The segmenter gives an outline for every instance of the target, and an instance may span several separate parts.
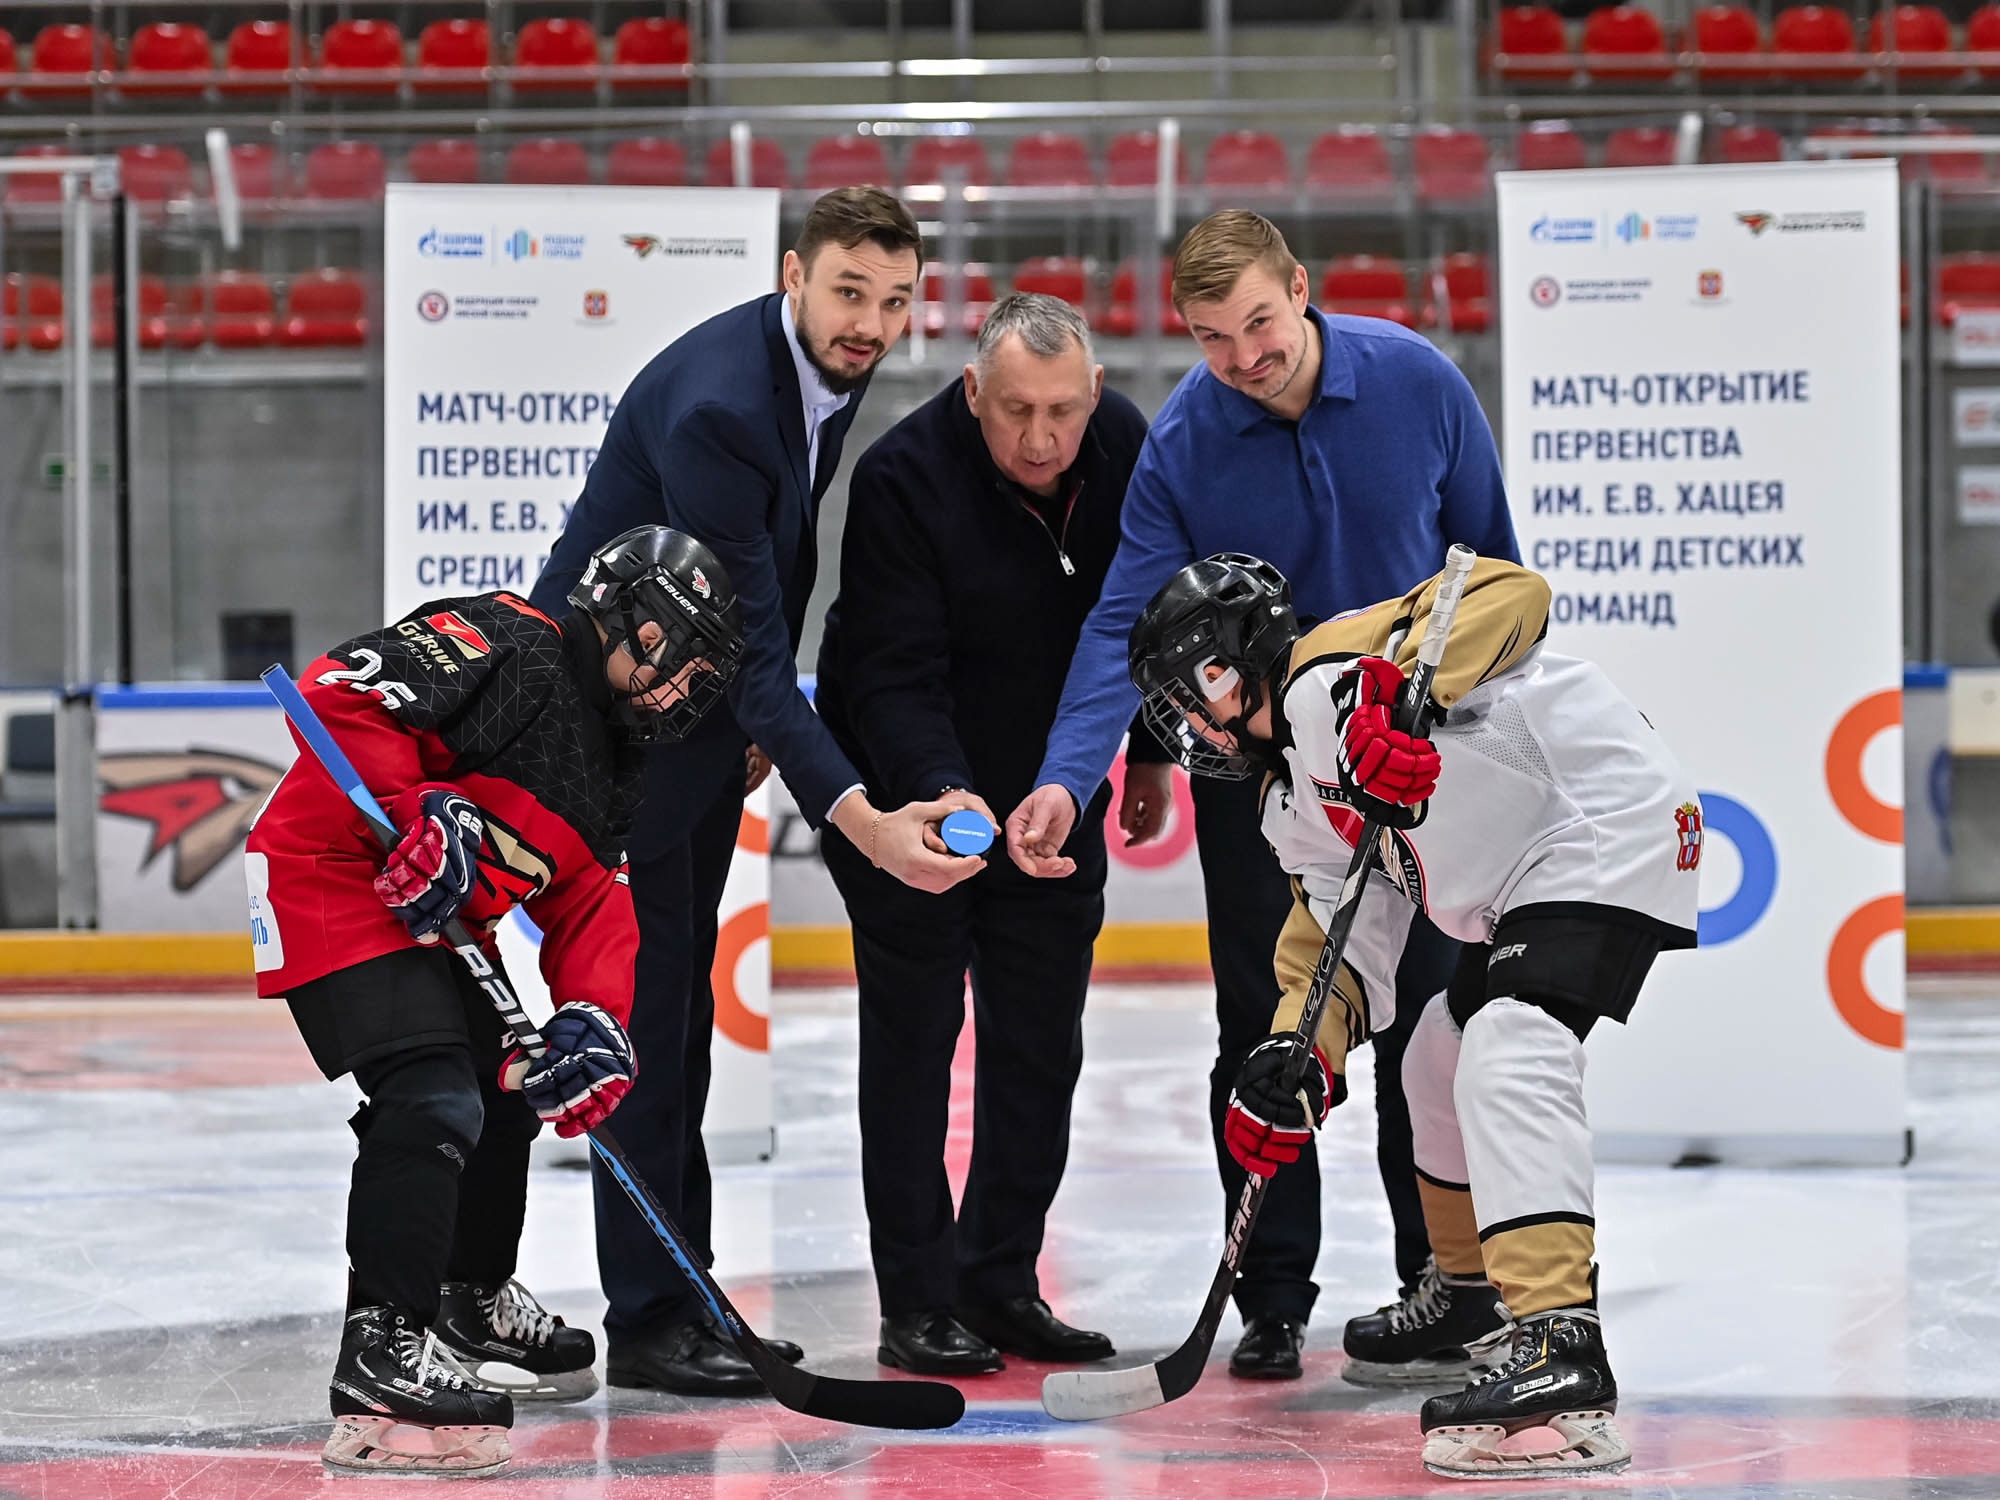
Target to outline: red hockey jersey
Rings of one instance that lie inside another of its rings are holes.
[[[517,596],[498,594],[428,603],[390,627],[355,638],[310,664],[299,685],[398,828],[413,820],[425,790],[453,786],[479,807],[485,820],[476,888],[459,914],[469,927],[489,934],[514,906],[522,905],[544,933],[540,964],[556,1002],[591,1001],[624,1020],[629,1016],[637,933],[625,870],[623,841],[644,792],[643,751],[625,742],[610,721],[611,697],[595,632],[578,615],[569,632]],[[246,855],[259,995],[282,996],[299,984],[414,943],[372,888],[385,854],[315,757],[302,751],[249,831]]]

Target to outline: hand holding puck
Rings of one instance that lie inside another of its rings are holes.
[[[940,824],[940,837],[948,849],[961,856],[983,855],[992,845],[995,830],[985,816],[973,809],[962,808],[945,815]]]

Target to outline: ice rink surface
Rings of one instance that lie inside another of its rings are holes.
[[[1903,1170],[1600,1169],[1599,1208],[1605,1323],[1635,1463],[1625,1476],[1583,1484],[1458,1484],[1428,1476],[1417,1461],[1416,1395],[1370,1394],[1340,1381],[1339,1324],[1393,1295],[1386,1212],[1373,1162],[1368,1067],[1324,1134],[1326,1224],[1305,1380],[1275,1387],[1232,1381],[1221,1366],[1238,1328],[1227,1319],[1208,1378],[1180,1403],[1093,1427],[1053,1423],[1036,1400],[1043,1367],[1012,1360],[1006,1373],[965,1382],[969,1415],[949,1433],[899,1436],[835,1427],[758,1400],[720,1402],[612,1391],[575,1406],[523,1407],[508,1471],[461,1486],[525,1497],[802,1497],[1274,1500],[1320,1497],[1614,1493],[1685,1499],[2000,1497],[2000,981],[1913,981],[1909,1035],[1915,1160]],[[223,997],[0,999],[0,1225],[0,1496],[92,1500],[269,1500],[437,1483],[328,1478],[318,1460],[345,1276],[340,1241],[354,1089],[319,1081],[281,1006]],[[1201,1108],[1213,1023],[1201,988],[1101,986],[1093,995],[1071,1162],[1042,1261],[1043,1292],[1070,1321],[1109,1332],[1130,1364],[1177,1344],[1191,1325],[1219,1254],[1222,1212]],[[773,1163],[717,1172],[718,1275],[756,1328],[803,1342],[814,1370],[873,1379],[875,1310],[858,1176],[851,993],[781,991],[773,1029],[781,1148]],[[598,1317],[587,1177],[575,1145],[539,1145],[520,1276],[552,1310],[593,1328]],[[969,1149],[969,1098],[955,1100],[953,1161]]]

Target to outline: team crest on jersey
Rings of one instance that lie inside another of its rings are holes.
[[[1425,879],[1420,857],[1403,830],[1383,830],[1386,836],[1373,855],[1373,867],[1385,875],[1404,896],[1421,910],[1425,910]],[[1339,786],[1316,780],[1312,781],[1322,810],[1335,834],[1352,848],[1361,837],[1366,821],[1342,799]],[[1426,803],[1418,812],[1419,824],[1429,810]]]
[[[489,812],[484,812],[485,830],[479,857],[479,882],[510,905],[519,905],[538,896],[552,884],[555,874],[555,863],[552,857],[526,842],[517,831]]]
[[[456,613],[446,612],[427,616],[425,623],[452,642],[459,652],[469,660],[477,660],[490,654],[491,646],[484,636]]]
[[[1680,805],[1674,813],[1679,841],[1676,859],[1676,869],[1680,871],[1693,871],[1698,869],[1701,859],[1704,839],[1702,810],[1696,802],[1690,801]]]

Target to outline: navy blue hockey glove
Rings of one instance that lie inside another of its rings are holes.
[[[587,1132],[607,1118],[633,1084],[637,1064],[629,1037],[614,1015],[588,1002],[570,1002],[559,1007],[542,1033],[548,1049],[541,1058],[529,1060],[519,1048],[510,1051],[501,1063],[502,1088],[514,1066],[525,1061],[527,1069],[518,1086],[537,1115],[555,1126],[557,1135],[567,1138]]]
[[[419,943],[432,944],[470,896],[476,879],[478,850],[483,836],[483,818],[478,808],[460,793],[447,789],[434,789],[422,795],[419,814],[405,830],[373,885],[376,891]]]

